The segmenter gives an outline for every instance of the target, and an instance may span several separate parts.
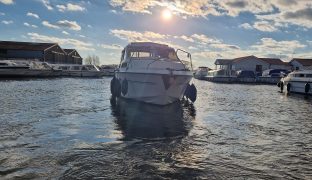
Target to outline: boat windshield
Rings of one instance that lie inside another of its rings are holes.
[[[173,61],[177,61],[179,60],[176,53],[173,49],[159,48],[155,48],[151,49],[133,49],[129,51],[128,52],[128,56],[132,59],[137,59],[141,60],[150,59],[168,59]]]

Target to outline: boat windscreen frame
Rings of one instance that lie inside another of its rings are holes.
[[[190,59],[191,70],[193,71],[193,69],[192,60],[191,53],[188,52],[182,49],[178,49],[176,50],[176,54],[178,58],[178,59],[185,67],[186,70],[186,66],[183,62],[178,56],[178,51],[180,51],[186,53],[188,58]]]

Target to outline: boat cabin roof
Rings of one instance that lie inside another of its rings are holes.
[[[167,45],[150,42],[133,42],[128,45],[127,45],[125,49],[127,49],[139,51],[150,51],[152,49],[166,49],[175,50]]]

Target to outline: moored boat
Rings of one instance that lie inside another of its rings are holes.
[[[111,83],[111,91],[113,97],[120,97],[142,101],[148,103],[160,105],[164,105],[172,103],[181,99],[186,92],[188,98],[195,102],[196,96],[196,89],[194,85],[190,86],[189,83],[193,76],[191,71],[186,66],[181,59],[177,56],[177,52],[180,51],[187,54],[187,56],[191,62],[191,54],[179,49],[176,51],[167,45],[160,44],[149,42],[138,42],[136,43],[130,43],[122,52],[121,61],[119,67],[116,71]]]
[[[295,93],[300,93],[305,94],[312,95],[312,88],[311,90],[312,82],[312,70],[306,70],[302,71],[296,71],[289,73],[286,77],[282,78],[280,82],[277,84],[279,88],[280,87],[282,93],[285,88],[288,93],[294,92]]]
[[[61,76],[76,77],[102,77],[104,74],[104,72],[102,72],[94,65],[88,65],[70,64],[55,64],[53,65],[54,69],[61,70]]]
[[[44,62],[35,61],[15,60],[1,60],[0,63],[0,78],[21,78],[36,77],[40,78],[47,77],[52,77],[59,76],[61,71],[55,70],[48,64]]]
[[[197,67],[199,68],[195,71],[194,76],[196,79],[202,79],[208,75],[208,72],[209,68],[208,67],[200,66],[202,67]]]
[[[115,70],[117,67],[117,65],[103,65],[100,67],[100,71],[103,72],[104,76],[114,76]]]

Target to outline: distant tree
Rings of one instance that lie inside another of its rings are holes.
[[[84,63],[87,64],[99,66],[100,64],[100,60],[98,56],[94,55],[90,56],[89,54],[84,60]]]

